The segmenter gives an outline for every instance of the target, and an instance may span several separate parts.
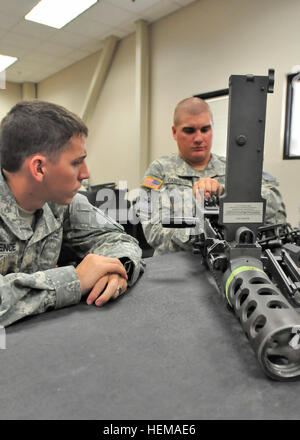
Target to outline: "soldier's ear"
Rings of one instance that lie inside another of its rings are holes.
[[[37,182],[41,182],[44,180],[45,172],[45,157],[41,155],[35,155],[30,158],[29,163],[29,169],[32,176]]]
[[[177,131],[175,126],[173,124],[172,129],[173,138],[176,140],[177,138],[176,134],[177,136]]]

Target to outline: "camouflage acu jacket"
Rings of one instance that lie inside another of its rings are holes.
[[[123,262],[129,273],[128,285],[134,284],[143,268],[143,263],[141,259],[141,251],[136,240],[124,232],[123,227],[105,215],[99,210],[90,204],[85,196],[77,194],[70,205],[64,206],[49,203],[44,205],[42,209],[37,211],[34,230],[20,217],[15,199],[9,189],[0,172],[0,325],[6,326],[28,315],[41,313],[50,308],[59,308],[78,303],[81,298],[80,283],[73,265],[68,265],[61,267],[56,267],[60,254],[66,262],[69,257],[71,261],[81,261],[89,252],[109,257],[118,258]]]
[[[209,177],[217,179],[224,187],[225,181],[225,174],[226,158],[213,154],[208,164],[204,170],[197,170],[189,166],[179,155],[174,153],[168,156],[164,156],[152,162],[146,172],[141,189],[141,194],[137,207],[137,211],[141,219],[145,236],[148,242],[155,250],[155,255],[182,250],[192,249],[191,229],[172,229],[162,228],[161,219],[169,215],[180,216],[193,216],[195,211],[195,200],[191,190],[195,182],[201,177]],[[267,200],[265,222],[268,224],[286,222],[286,216],[285,207],[275,178],[264,172],[262,182],[262,196]],[[145,186],[145,180],[148,176],[157,179],[157,187],[153,189]]]

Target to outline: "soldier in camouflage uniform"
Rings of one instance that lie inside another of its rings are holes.
[[[85,161],[87,128],[77,116],[60,106],[36,100],[20,103],[13,107],[1,123],[0,142],[1,168],[0,183],[0,325],[6,326],[24,317],[78,303],[83,296],[87,296],[86,303],[99,306],[125,292],[127,287],[134,284],[143,270],[141,251],[136,240],[125,233],[123,227],[91,205],[85,196],[77,193],[83,179],[87,179],[89,175]],[[67,258],[78,263],[76,267],[67,263]],[[60,256],[64,260],[65,266],[57,265]]]
[[[145,236],[148,242],[155,250],[155,255],[165,253],[191,249],[193,244],[193,229],[175,228],[176,229],[163,228],[161,222],[171,216],[193,216],[195,212],[195,197],[197,190],[203,191],[207,199],[211,194],[220,195],[224,191],[226,159],[220,156],[211,153],[213,133],[213,125],[211,112],[207,103],[201,99],[192,97],[181,101],[177,106],[174,113],[174,124],[172,128],[173,136],[178,146],[178,153],[162,157],[152,162],[146,172],[141,188],[139,201],[137,210],[141,219]],[[285,207],[275,179],[264,171],[262,181],[262,196],[267,200],[265,224],[286,223],[286,216]]]

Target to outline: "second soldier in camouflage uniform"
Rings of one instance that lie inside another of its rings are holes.
[[[18,103],[2,121],[0,142],[2,173],[0,179],[0,325],[6,326],[26,316],[40,313],[52,308],[59,308],[78,303],[85,294],[89,304],[102,305],[111,298],[115,298],[125,291],[128,285],[134,284],[143,270],[141,251],[136,240],[125,233],[122,227],[90,204],[85,196],[76,193],[81,185],[81,181],[89,177],[85,161],[86,154],[85,143],[87,128],[78,117],[62,107],[40,101]],[[65,259],[65,266],[57,267],[60,255]],[[67,256],[79,264],[75,267],[67,263]]]
[[[138,210],[142,223],[145,236],[148,242],[155,250],[155,254],[160,254],[182,250],[192,249],[193,243],[193,230],[188,228],[164,228],[161,221],[171,216],[191,216],[195,214],[195,194],[197,189],[203,190],[207,197],[211,194],[219,195],[223,192],[225,181],[225,174],[226,158],[211,153],[213,130],[212,117],[208,104],[198,98],[188,98],[177,105],[174,115],[173,135],[178,145],[178,153],[162,157],[152,162],[147,170],[142,184]],[[265,223],[268,224],[286,222],[286,216],[285,207],[275,179],[264,171],[262,181],[262,196],[267,200]]]

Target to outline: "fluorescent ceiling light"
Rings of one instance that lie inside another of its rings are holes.
[[[25,15],[26,20],[32,21],[59,29],[61,28],[94,4],[99,0],[41,0],[30,12]]]
[[[0,54],[0,72],[4,71],[7,68],[15,62],[16,62],[18,58],[9,56],[3,55]]]

